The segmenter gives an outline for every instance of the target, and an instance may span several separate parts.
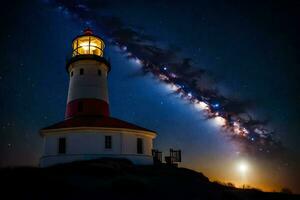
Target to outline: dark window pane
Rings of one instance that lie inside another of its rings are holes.
[[[63,154],[67,153],[66,152],[66,138],[59,138],[58,151],[58,153]]]
[[[98,75],[101,76],[102,74],[101,70],[98,70]]]
[[[105,149],[111,149],[112,147],[112,136],[105,136]]]
[[[143,139],[141,138],[137,138],[137,153],[139,154],[143,154]]]
[[[82,112],[83,110],[83,102],[78,102],[78,112]]]
[[[80,70],[80,75],[83,75],[84,73],[84,69],[82,67]]]
[[[71,78],[73,75],[73,71],[71,71]]]

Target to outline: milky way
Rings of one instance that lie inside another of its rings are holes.
[[[127,25],[119,18],[115,16],[96,14],[90,10],[93,8],[100,12],[105,9],[108,4],[106,1],[73,1],[62,0],[58,1],[46,1],[52,6],[64,13],[66,15],[80,21],[87,26],[100,29],[108,39],[111,45],[116,46],[128,59],[132,60],[139,66],[144,75],[150,73],[152,74],[169,88],[169,90],[194,106],[194,108],[200,112],[204,113],[205,117],[214,121],[227,136],[239,145],[242,153],[258,156],[279,155],[284,148],[280,141],[276,137],[276,133],[267,127],[268,121],[257,120],[252,115],[247,112],[251,107],[251,103],[228,98],[205,81],[208,78],[207,71],[194,64],[192,59],[178,56],[175,50],[157,44],[161,41],[156,41],[151,35],[147,35],[139,28]]]

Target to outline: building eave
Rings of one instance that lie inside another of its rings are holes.
[[[87,132],[94,133],[101,132],[120,133],[126,133],[138,135],[147,136],[153,139],[154,138],[158,135],[157,134],[156,132],[149,131],[139,130],[124,128],[104,127],[72,127],[71,128],[67,128],[47,129],[41,129],[39,132],[42,137],[49,136],[65,134],[74,133],[82,133],[82,131]]]

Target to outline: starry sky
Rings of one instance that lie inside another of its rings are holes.
[[[109,77],[109,94],[111,115],[158,132],[158,136],[154,143],[155,147],[166,154],[169,148],[180,148],[184,154],[182,166],[201,171],[211,179],[226,182],[232,182],[237,185],[246,184],[270,191],[288,187],[300,194],[299,182],[300,178],[299,141],[300,116],[299,95],[299,36],[300,4],[296,1],[288,1],[277,3],[270,1],[204,1],[192,1],[176,2],[167,0],[161,1],[79,1],[64,1],[44,0],[42,1],[7,1],[1,19],[1,42],[3,46],[1,55],[0,89],[0,166],[37,165],[43,146],[43,141],[38,134],[40,128],[50,125],[63,119],[65,110],[68,84],[68,75],[65,68],[66,59],[71,55],[71,42],[74,37],[82,33],[83,28],[90,27],[106,41],[105,56],[110,60],[112,67]],[[281,145],[275,152],[267,145],[258,147],[255,142],[247,142],[231,137],[210,118],[195,108],[190,98],[183,98],[181,94],[170,91],[167,84],[159,79],[157,74],[143,68],[137,57],[142,61],[148,54],[144,52],[146,44],[150,44],[156,52],[166,55],[148,59],[152,66],[164,63],[163,69],[175,71],[189,87],[191,94],[196,96],[195,88],[189,85],[189,80],[201,75],[201,85],[227,98],[247,102],[246,110],[254,118],[266,124],[266,128],[272,131],[272,137]],[[236,164],[241,160],[246,160],[249,164],[249,173],[247,178],[241,178],[236,169]],[[186,65],[166,64],[166,60],[174,62],[175,58],[181,60],[188,58]],[[132,40],[138,40],[140,45],[132,45]],[[122,32],[120,27],[126,27],[127,32]],[[110,31],[117,26],[117,32]],[[256,149],[250,151],[249,145]]]

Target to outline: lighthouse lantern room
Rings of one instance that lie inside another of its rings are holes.
[[[116,158],[124,158],[133,162],[134,164],[145,165],[153,163],[152,154],[153,140],[156,136],[156,132],[141,127],[116,118],[110,117],[107,80],[111,67],[109,62],[104,58],[104,41],[99,37],[93,34],[92,29],[86,29],[83,34],[74,39],[72,45],[72,56],[67,62],[66,66],[69,77],[69,85],[66,110],[64,120],[40,130],[40,134],[44,140],[44,151],[40,161],[40,166],[45,167],[62,163],[66,163],[75,161],[97,159],[105,157]]]
[[[84,55],[90,54],[99,56],[103,57],[103,51],[105,46],[103,40],[99,37],[95,36],[91,30],[92,29],[87,29],[84,31],[84,35],[79,36],[74,39],[72,47],[73,47],[73,57],[79,55]]]

